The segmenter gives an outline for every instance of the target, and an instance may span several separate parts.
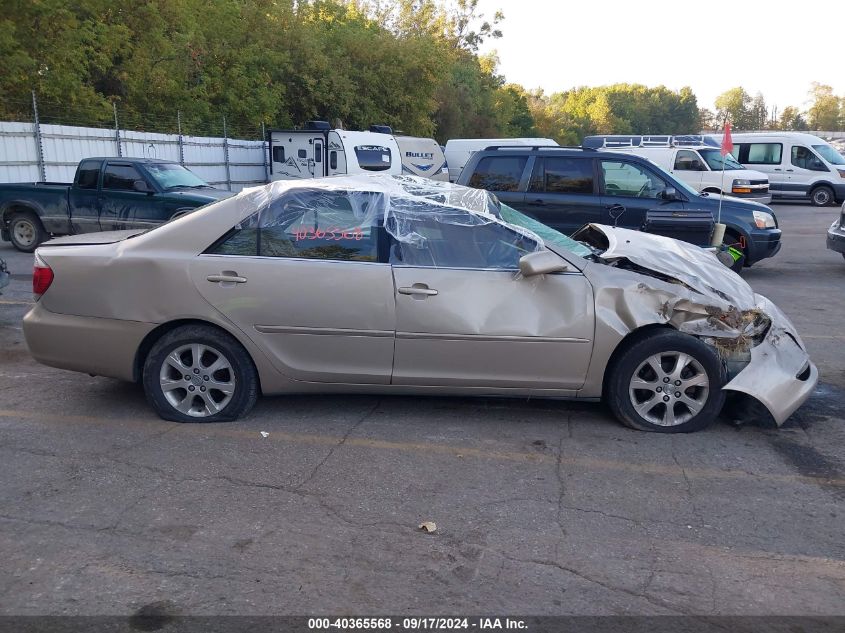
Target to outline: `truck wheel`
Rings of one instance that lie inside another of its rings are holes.
[[[810,197],[812,204],[816,206],[826,206],[832,204],[834,200],[834,192],[830,187],[824,186],[819,186],[812,190]]]
[[[30,253],[36,249],[38,245],[46,240],[48,235],[38,217],[30,212],[20,212],[12,214],[9,222],[10,240],[12,244],[17,250]]]

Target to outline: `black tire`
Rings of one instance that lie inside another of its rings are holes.
[[[742,271],[746,258],[746,253],[745,249],[740,247],[740,236],[734,232],[726,229],[723,241],[723,246],[731,246],[742,251],[742,257],[728,266],[732,271],[738,274]]]
[[[48,234],[45,230],[39,218],[33,212],[16,212],[11,215],[9,222],[10,241],[15,248],[20,251],[29,253],[34,252],[36,248],[48,238]]]
[[[722,390],[726,377],[722,362],[714,349],[693,336],[672,330],[660,330],[647,335],[626,347],[616,358],[606,378],[604,399],[619,421],[633,429],[666,433],[686,433],[700,430],[712,423],[720,413],[726,397]],[[676,361],[682,358],[682,353],[697,364],[697,369],[691,361],[679,378],[683,381],[680,387],[670,380],[667,385],[662,374],[652,378],[645,374],[650,368],[639,369],[650,359],[659,355],[667,363],[661,371],[674,368],[671,363],[674,355]],[[636,376],[644,383],[656,385],[654,389],[638,390],[631,385]],[[653,420],[660,417],[667,422],[668,406],[672,406],[672,418],[678,421],[673,425],[662,425]],[[701,376],[706,376],[707,386],[690,386],[685,389],[683,383],[701,381]],[[697,400],[702,406],[695,412],[684,402]],[[635,407],[635,401],[642,407],[652,407],[640,414]],[[670,397],[669,404],[662,401]],[[649,391],[654,392],[649,399]]]
[[[239,342],[225,332],[209,326],[187,325],[173,330],[164,335],[154,344],[145,360],[143,371],[143,384],[147,400],[159,416],[166,420],[195,423],[232,421],[248,413],[256,402],[259,389],[257,372],[249,355]],[[193,359],[191,350],[185,350],[180,357],[183,369],[178,369],[167,359],[171,354],[196,345],[200,351],[198,362]],[[214,371],[215,355],[223,358],[228,366]],[[214,386],[230,385],[232,393],[228,395]],[[177,408],[175,401],[190,409],[184,411]],[[164,382],[172,386],[165,394]],[[220,405],[219,411],[211,409]],[[184,385],[175,383],[184,380]]]
[[[832,189],[824,184],[813,189],[810,194],[811,203],[815,206],[827,206],[835,203],[835,195]]]

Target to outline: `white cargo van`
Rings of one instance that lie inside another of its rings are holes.
[[[447,181],[449,177],[443,150],[436,140],[430,138],[414,137],[396,134],[394,137],[400,150],[402,167],[402,173],[443,181]]]
[[[526,146],[558,146],[558,142],[548,138],[499,138],[497,139],[450,139],[446,144],[444,152],[448,169],[449,181],[455,182],[472,154],[477,151],[481,151],[491,146],[511,146],[515,145]]]
[[[821,206],[845,201],[845,158],[831,145],[817,136],[795,132],[756,132],[752,133],[734,133],[732,137],[734,147],[733,155],[742,164],[767,174],[770,181],[770,189],[773,197],[790,200],[810,199],[814,205]],[[714,136],[719,142],[722,136]]]
[[[392,174],[402,174],[402,164],[399,146],[392,134],[367,131],[351,131],[340,129],[330,129],[327,122],[309,122],[304,130],[272,130],[268,132],[271,180],[288,180],[318,178],[335,175],[368,173],[372,172]]]
[[[700,192],[729,195],[766,204],[771,203],[770,183],[767,175],[759,171],[747,169],[730,155],[723,158],[717,143],[711,140],[709,145],[704,143],[705,139],[699,136],[633,136],[610,135],[585,137],[582,146],[616,152],[634,154],[647,158]]]

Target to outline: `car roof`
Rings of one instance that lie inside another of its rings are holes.
[[[81,162],[92,160],[101,161],[129,162],[136,163],[162,163],[179,164],[175,161],[161,159],[141,157],[124,157],[110,156],[108,157],[86,157]]]
[[[522,155],[526,154],[535,155],[556,155],[581,156],[619,159],[623,154],[616,152],[573,146],[500,146],[492,146],[479,151],[477,154],[485,156],[505,155],[515,154]],[[624,154],[624,156],[639,160],[648,160],[634,154]]]

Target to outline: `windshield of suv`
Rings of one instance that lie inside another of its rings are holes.
[[[824,145],[812,145],[812,148],[818,152],[828,163],[835,165],[845,165],[845,158],[831,146],[826,144]]]
[[[192,172],[178,164],[170,163],[149,163],[144,165],[145,168],[154,180],[164,189],[170,189],[182,187],[195,188],[210,188],[211,186],[206,183]]]
[[[730,154],[723,157],[719,150],[710,149],[700,149],[699,152],[705,159],[711,170],[718,171],[722,171],[724,161],[724,169],[729,170],[739,170],[746,169]]]
[[[586,257],[593,254],[591,249],[554,229],[545,225],[538,221],[523,214],[501,202],[500,211],[501,219],[513,225],[529,230],[538,236],[547,244],[554,244],[566,249],[582,257]]]

